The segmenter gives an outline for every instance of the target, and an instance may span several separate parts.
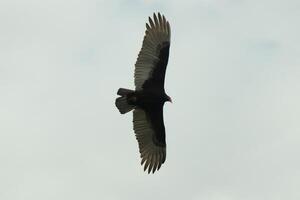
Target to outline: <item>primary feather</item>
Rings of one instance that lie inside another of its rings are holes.
[[[169,51],[171,32],[169,22],[162,16],[158,12],[158,20],[155,14],[153,15],[154,21],[149,17],[149,23],[150,24],[146,23],[146,30],[144,38],[142,47],[139,53],[135,66],[135,82],[136,90],[141,90],[145,82],[149,79],[154,76],[155,69],[159,69],[161,72],[161,74],[156,74],[162,77],[158,80],[163,84],[164,82],[165,70],[167,65],[168,59],[168,49]],[[167,50],[167,55],[163,54],[163,50]]]

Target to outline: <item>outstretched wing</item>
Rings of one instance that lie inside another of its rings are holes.
[[[170,26],[168,21],[166,21],[165,17],[158,13],[158,17],[153,13],[153,21],[149,16],[149,23],[146,24],[146,30],[143,42],[142,48],[139,53],[135,66],[135,82],[136,90],[144,89],[145,90],[149,89],[164,90],[164,83],[166,67],[168,62],[170,43],[170,39],[171,33]]]
[[[139,145],[139,149],[141,158],[142,159],[141,164],[144,165],[144,170],[148,169],[148,173],[152,172],[153,174],[156,170],[160,170],[161,165],[165,162],[166,156],[165,129],[163,119],[163,107],[157,107],[150,111],[146,111],[142,109],[138,108],[133,111],[133,121],[135,134]]]

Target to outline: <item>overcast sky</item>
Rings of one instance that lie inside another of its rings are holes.
[[[67,1],[55,0],[48,1],[28,0],[0,0],[0,200],[131,200],[170,199],[183,200],[300,200],[300,92],[300,25],[300,0],[193,0],[189,1],[133,0],[71,0]],[[166,103],[164,111],[167,140],[167,160],[159,171],[150,175],[144,173],[140,163],[138,148],[132,127],[132,114],[120,115],[114,104],[118,87],[134,88],[133,81],[134,64],[141,45],[148,16],[157,11],[163,13],[170,22],[172,31],[170,58],[166,78],[166,90],[173,100],[173,104]]]

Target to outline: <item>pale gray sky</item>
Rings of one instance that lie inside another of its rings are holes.
[[[98,0],[41,1],[33,0],[1,0],[0,5],[0,160],[0,200],[97,200],[174,199],[203,200],[300,200],[300,105],[300,38],[300,2],[296,0],[279,1],[269,0],[193,0],[189,1],[129,0],[110,1]],[[166,80],[166,90],[175,103],[165,105],[165,123],[167,134],[167,160],[160,170],[152,176],[142,171],[137,145],[132,128],[132,114],[120,115],[114,105],[117,88],[122,87],[133,88],[133,73],[135,60],[142,43],[147,17],[158,10],[171,22],[172,34],[171,51]]]

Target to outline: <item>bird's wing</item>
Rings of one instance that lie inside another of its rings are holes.
[[[149,112],[147,112],[139,108],[135,109],[133,112],[133,121],[135,134],[139,145],[139,149],[141,158],[142,159],[141,164],[144,165],[144,170],[148,169],[148,173],[152,172],[153,174],[156,170],[160,170],[161,165],[165,162],[166,156],[165,129],[163,119],[163,111],[162,107]]]
[[[136,90],[146,89],[145,90],[150,88],[153,89],[155,88],[160,90],[164,90],[164,80],[166,68],[168,62],[171,32],[169,23],[164,16],[158,13],[158,17],[153,13],[153,21],[149,16],[149,23],[150,24],[146,23],[146,30],[144,38],[142,47],[139,53],[135,66],[135,74],[134,72]]]

